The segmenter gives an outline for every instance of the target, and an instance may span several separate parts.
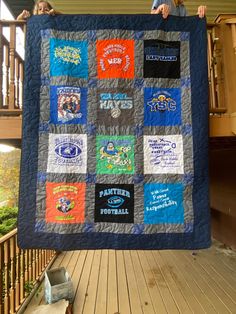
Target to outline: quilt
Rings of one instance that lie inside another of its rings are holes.
[[[24,93],[22,147],[18,226],[18,244],[20,248],[40,248],[61,250],[96,249],[193,249],[209,247],[210,240],[208,186],[208,93],[206,20],[196,17],[169,17],[165,20],[158,15],[59,15],[54,17],[45,15],[31,17],[27,24]]]

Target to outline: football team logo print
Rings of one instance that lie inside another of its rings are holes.
[[[70,143],[58,143],[60,144],[56,145],[55,150],[56,154],[61,157],[67,159],[72,159],[78,157],[81,153],[82,151],[78,145],[68,142]]]
[[[96,184],[95,189],[95,222],[103,222],[126,223],[132,223],[134,219],[134,186],[131,184]]]
[[[97,52],[98,76],[99,79],[118,78],[130,78],[130,79],[134,78],[134,40],[116,39],[112,39],[110,40],[97,40],[96,46]]]
[[[152,125],[157,126],[181,125],[181,92],[180,88],[144,88],[144,125],[148,126]]]
[[[87,169],[87,135],[83,134],[75,135],[77,134],[49,134],[49,145],[48,160],[47,171],[54,173],[58,172],[59,173],[86,173]]]
[[[86,183],[66,183],[62,182],[58,183],[50,182],[46,182],[46,222],[65,224],[80,223],[84,222],[85,195]]]

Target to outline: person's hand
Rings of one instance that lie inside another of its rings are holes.
[[[49,15],[53,15],[53,17],[56,13],[57,12],[53,9],[51,9],[48,13]]]
[[[161,6],[160,4],[156,10],[151,10],[151,14],[162,14],[162,15],[164,19],[167,18],[170,12],[170,8],[169,5],[163,4],[161,4]]]
[[[17,17],[17,20],[24,20],[28,18],[29,16],[30,18],[30,12],[26,10],[23,10],[21,14]]]
[[[198,7],[198,9],[197,13],[199,16],[199,18],[201,18],[205,17],[207,9],[207,7],[202,5]]]

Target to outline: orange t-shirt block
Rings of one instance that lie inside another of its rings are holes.
[[[49,223],[71,224],[74,223],[84,223],[85,201],[85,193],[86,183],[60,183],[46,182],[46,222]]]
[[[134,79],[134,40],[116,39],[111,39],[109,40],[97,40],[96,44],[97,56],[97,71],[99,80],[100,79],[119,78],[123,78]]]

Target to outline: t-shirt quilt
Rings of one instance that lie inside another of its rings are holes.
[[[107,248],[112,249],[185,249],[203,248],[210,246],[208,186],[208,157],[207,153],[208,131],[208,97],[206,35],[206,20],[195,17],[169,17],[165,20],[158,15],[60,15],[56,16],[34,16],[28,20],[27,29],[25,69],[22,152],[18,230],[18,240],[20,248],[44,248],[64,250]]]

